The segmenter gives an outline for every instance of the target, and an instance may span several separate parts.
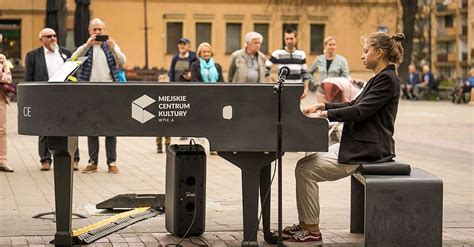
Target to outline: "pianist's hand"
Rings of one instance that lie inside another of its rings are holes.
[[[325,110],[325,106],[324,103],[318,103],[316,104],[311,106],[307,108],[303,109],[303,113],[306,115],[319,112]]]
[[[328,118],[328,116],[327,111],[320,111],[320,115],[319,116],[323,118]]]

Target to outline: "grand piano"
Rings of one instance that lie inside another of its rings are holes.
[[[56,223],[55,245],[72,245],[72,212],[73,180],[72,162],[78,136],[185,136],[206,137],[209,141],[211,151],[218,151],[218,155],[240,168],[242,173],[243,229],[243,245],[256,245],[259,211],[258,207],[259,193],[262,206],[264,240],[271,241],[270,222],[270,198],[264,201],[264,196],[270,185],[271,163],[276,159],[277,143],[277,95],[273,93],[273,84],[226,84],[130,83],[123,84],[111,83],[56,83],[37,82],[18,84],[18,134],[36,136],[40,135],[49,137],[49,148],[54,158],[54,176]],[[328,145],[328,121],[322,118],[307,118],[300,111],[300,98],[303,89],[302,85],[288,84],[283,88],[282,97],[282,152],[304,152],[327,151]]]

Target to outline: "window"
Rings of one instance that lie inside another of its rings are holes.
[[[447,41],[448,42],[441,42],[437,43],[436,50],[438,55],[439,54],[444,54],[454,52],[455,48],[455,42],[451,42]]]
[[[294,23],[284,23],[282,27],[283,27],[282,30],[282,47],[286,46],[285,45],[284,39],[285,35],[285,31],[289,29],[292,29],[297,31],[297,38],[299,34],[298,33],[298,24]]]
[[[382,32],[389,33],[389,28],[386,26],[380,25],[379,27],[378,25],[376,31],[378,32]],[[415,27],[416,29],[416,26]]]
[[[311,24],[311,38],[310,42],[311,46],[310,47],[311,54],[321,54],[323,53],[324,45],[324,33],[325,25],[323,24]]]
[[[235,51],[241,49],[241,24],[239,23],[230,23],[226,24],[226,54],[230,54]]]
[[[452,15],[448,15],[444,16],[445,27],[447,28],[455,26],[454,25],[454,19]]]
[[[173,54],[177,52],[177,43],[180,38],[182,38],[183,23],[179,22],[171,22],[167,23],[167,50],[166,48],[167,54]]]
[[[263,23],[258,23],[254,24],[254,31],[260,33],[263,37],[263,44],[262,42],[261,47],[260,51],[265,54],[267,54],[269,53],[268,48],[268,43],[269,24]]]
[[[3,38],[0,44],[0,53],[4,54],[8,59],[12,58],[17,59],[21,59],[21,20],[0,20],[0,32]]]
[[[198,47],[200,43],[205,42],[211,43],[212,44],[211,36],[212,32],[212,24],[210,23],[196,23],[196,47]]]
[[[439,67],[438,70],[440,75],[442,75],[447,78],[450,79],[454,77],[455,68],[453,67]]]

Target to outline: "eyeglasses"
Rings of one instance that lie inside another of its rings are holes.
[[[41,37],[43,37],[51,39],[51,38],[55,38],[58,37],[54,34],[50,34],[52,35],[45,35]]]

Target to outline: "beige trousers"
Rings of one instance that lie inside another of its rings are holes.
[[[7,157],[7,145],[6,126],[6,109],[7,103],[6,98],[2,95],[0,95],[0,165],[6,165]]]
[[[305,157],[299,160],[295,169],[296,181],[296,192],[297,206],[299,221],[308,224],[319,224],[320,217],[319,188],[318,183],[325,181],[333,181],[352,175],[359,167],[359,165],[348,165],[338,163],[339,143],[329,146],[329,151],[326,153],[316,153]]]

